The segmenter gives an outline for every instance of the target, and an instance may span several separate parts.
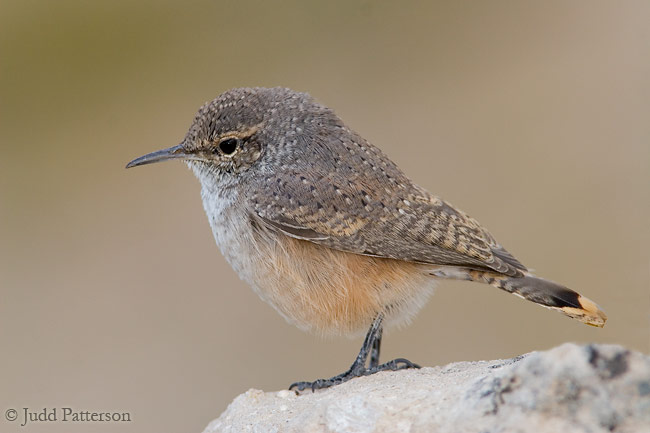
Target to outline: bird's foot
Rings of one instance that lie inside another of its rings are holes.
[[[393,371],[412,368],[421,368],[420,366],[404,358],[398,358],[391,361],[370,368],[360,367],[354,367],[343,373],[328,379],[321,379],[311,382],[304,381],[300,382],[296,382],[290,385],[289,390],[295,390],[296,394],[306,389],[310,388],[313,392],[318,389],[323,389],[340,384],[357,377],[366,376],[382,371]]]

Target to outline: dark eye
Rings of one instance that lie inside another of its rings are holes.
[[[225,138],[220,141],[218,145],[219,149],[226,155],[230,155],[234,153],[236,150],[239,144],[239,139],[235,138]]]

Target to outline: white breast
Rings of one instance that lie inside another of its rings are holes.
[[[225,194],[215,194],[202,189],[202,201],[217,245],[225,258],[242,279],[252,285],[253,280],[253,262],[250,249],[253,244],[252,230],[247,213],[244,206],[237,202],[238,198],[236,192],[232,190]]]

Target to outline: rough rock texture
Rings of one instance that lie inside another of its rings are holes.
[[[383,373],[356,379],[327,390],[303,392],[300,396],[288,391],[270,392],[251,390],[237,397],[222,415],[207,427],[203,433],[230,432],[405,432],[477,433],[506,432],[564,433],[595,432],[650,432],[650,357],[618,346],[565,344],[548,351],[531,353],[507,360],[456,363],[441,367]]]

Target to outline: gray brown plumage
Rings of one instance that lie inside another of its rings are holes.
[[[437,278],[455,278],[487,283],[594,326],[603,326],[607,317],[593,302],[558,284],[534,276],[471,217],[411,182],[387,156],[345,125],[331,110],[313,100],[309,95],[282,88],[232,89],[201,108],[181,145],[138,158],[129,167],[172,158],[184,158],[202,183],[202,198],[217,244],[238,274],[289,321],[302,328],[323,333],[353,334],[367,328],[378,316],[392,324],[408,321],[426,301]]]

